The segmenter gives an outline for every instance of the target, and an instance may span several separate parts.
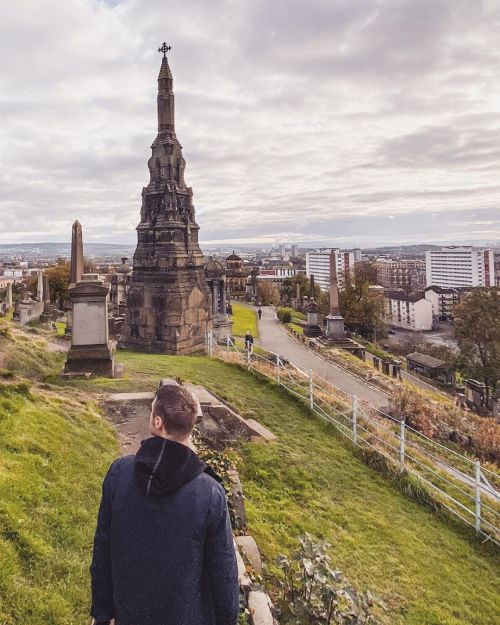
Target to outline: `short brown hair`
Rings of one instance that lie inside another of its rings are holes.
[[[193,428],[197,417],[198,407],[197,401],[188,390],[181,386],[168,384],[160,387],[156,393],[153,410],[153,414],[160,417],[165,428],[170,435],[178,437],[185,437],[191,434]]]

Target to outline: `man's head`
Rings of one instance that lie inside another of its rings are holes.
[[[161,436],[171,438],[175,440],[182,441],[188,439],[192,431],[200,409],[198,400],[186,389],[181,386],[171,384],[167,384],[159,388],[152,404],[150,419],[150,433],[155,436]]]

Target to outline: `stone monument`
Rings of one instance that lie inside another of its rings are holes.
[[[182,147],[175,134],[173,80],[166,54],[171,48],[164,43],[159,50],[163,55],[158,80],[157,110],[158,114],[158,134],[152,145],[152,155],[148,162],[150,182],[142,191],[141,221],[137,227],[138,241],[133,261],[133,270],[128,291],[126,312],[119,345],[124,348],[156,353],[183,354],[204,349],[207,332],[211,327],[210,297],[205,275],[204,260],[198,241],[199,227],[196,222],[191,189],[184,181],[185,160],[182,155]]]
[[[81,223],[77,220],[73,223],[72,230],[71,257],[70,280],[70,284],[77,284],[81,279],[84,269],[83,242]]]
[[[330,310],[329,314],[326,318],[326,334],[327,338],[336,340],[345,338],[346,334],[344,328],[344,318],[340,315],[339,302],[339,297],[337,271],[335,255],[335,251],[331,251],[330,256]]]
[[[13,306],[13,296],[12,283],[9,282],[7,286],[6,303],[6,307],[7,311],[11,309]]]
[[[220,340],[232,334],[232,323],[227,312],[227,307],[226,274],[223,264],[211,257],[205,267],[205,272],[208,286],[211,294],[213,331],[215,337]]]
[[[71,284],[69,288],[69,296],[72,306],[72,315],[73,319],[71,339],[71,346],[68,352],[65,368],[65,373],[92,373],[97,375],[114,377],[114,360],[112,348],[109,340],[108,321],[108,301],[110,287],[96,274],[83,274],[80,281],[75,284]]]
[[[50,288],[49,279],[47,275],[43,275],[43,311],[40,317],[40,321],[43,323],[50,323],[56,320],[59,316],[59,312],[54,305],[51,304],[50,297]]]
[[[77,219],[72,226],[71,254],[70,271],[70,287],[77,284],[81,279],[83,274],[84,268],[83,243],[82,228],[80,223]],[[65,333],[68,337],[71,335],[73,319],[73,309],[70,301],[64,306],[66,314],[66,324]]]
[[[306,306],[307,314],[307,322],[303,332],[306,337],[314,338],[322,335],[321,329],[318,323],[318,306],[315,301],[314,296],[314,275],[310,275],[310,295],[309,300]]]

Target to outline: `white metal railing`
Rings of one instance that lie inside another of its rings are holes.
[[[246,350],[244,343],[228,336],[224,341],[216,341],[210,331],[207,337],[207,349],[209,356],[246,367],[271,379],[294,395],[302,398],[317,416],[333,425],[356,446],[373,451],[382,456],[400,472],[415,476],[444,508],[475,529],[477,535],[500,545],[500,475],[491,469],[483,466],[478,460],[461,454],[422,434],[404,422],[353,396],[338,388],[330,381],[311,371],[304,371],[279,355],[259,347],[251,351]]]

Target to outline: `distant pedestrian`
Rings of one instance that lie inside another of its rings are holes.
[[[239,591],[236,559],[225,493],[215,474],[197,455],[190,439],[200,405],[184,387],[166,384],[159,389],[153,401],[149,420],[151,437],[143,441],[137,454],[118,459],[111,466],[104,481],[95,537],[91,569],[92,581],[92,602],[91,613],[97,625],[169,625],[237,625],[239,610]]]
[[[246,351],[251,355],[253,351],[253,347],[254,339],[252,335],[249,330],[248,330],[244,338],[245,346]]]
[[[260,307],[259,306],[258,312],[257,310],[259,320],[261,320],[262,315],[262,311]]]

